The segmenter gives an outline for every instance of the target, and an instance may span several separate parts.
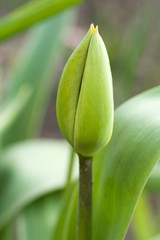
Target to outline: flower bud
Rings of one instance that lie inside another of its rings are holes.
[[[113,98],[112,79],[108,55],[102,39],[98,32],[98,27],[94,28],[92,24],[89,31],[79,45],[72,54],[67,63],[62,74],[58,90],[57,101],[57,117],[60,128],[65,137],[73,147],[75,151],[85,157],[94,156],[96,152],[105,146],[109,141],[111,137],[113,125]]]

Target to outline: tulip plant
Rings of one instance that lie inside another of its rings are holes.
[[[93,158],[98,151],[107,145],[111,137],[113,125],[113,100],[112,79],[108,56],[105,46],[98,32],[98,25],[95,29],[93,24],[92,24],[87,34],[71,56],[67,63],[63,72],[58,91],[57,104],[57,116],[60,127],[65,137],[73,147],[74,151],[78,153],[79,157],[80,174],[79,179],[79,200],[78,223],[78,239],[80,240],[91,239],[92,231],[92,184],[92,164]]]
[[[82,2],[79,0],[40,0],[30,2],[0,19],[0,37],[1,47],[7,39],[25,30],[41,21],[40,25],[31,30],[24,41],[20,55],[14,56],[14,67],[8,70],[8,87],[2,90],[0,85],[1,96],[0,105],[0,240],[129,240],[131,235],[134,240],[160,240],[159,220],[159,213],[155,219],[148,196],[152,193],[159,194],[160,186],[159,162],[160,158],[160,85],[148,90],[126,101],[114,111],[113,106],[113,99],[112,78],[108,55],[103,41],[98,31],[98,27],[92,25],[67,62],[62,74],[57,93],[57,119],[61,130],[66,140],[58,139],[37,139],[49,102],[57,72],[58,56],[64,56],[66,47],[62,41],[62,34],[68,25],[75,21],[75,12],[58,13],[64,9]],[[129,76],[134,79],[133,74],[137,59],[136,47],[131,47],[127,53],[122,54],[121,62],[125,56],[128,61],[133,54],[127,73],[131,70]],[[128,49],[130,45],[125,43],[124,49]],[[131,86],[130,77],[126,84]],[[125,238],[130,225],[129,235]],[[126,80],[128,74],[124,74]]]

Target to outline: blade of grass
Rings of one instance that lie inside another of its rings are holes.
[[[83,1],[84,0],[40,0],[38,1],[33,1],[27,4],[13,12],[9,14],[0,20],[0,41],[3,41],[8,38],[28,28],[34,24],[55,14],[61,11],[66,8],[77,4]]]
[[[6,94],[5,100],[11,102],[13,101],[19,91],[20,88],[26,85],[31,89],[31,94],[28,100],[26,105],[6,130],[5,134],[3,137],[3,147],[13,142],[32,137],[36,135],[39,130],[42,123],[45,112],[48,105],[54,84],[55,80],[55,76],[57,73],[57,65],[63,50],[61,39],[61,34],[65,27],[68,21],[73,17],[73,13],[69,12],[64,14],[62,14],[48,21],[34,30],[24,46],[23,50],[17,60],[16,66],[11,70],[10,75],[9,87]]]

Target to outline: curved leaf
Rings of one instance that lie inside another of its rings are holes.
[[[61,205],[62,199],[62,193],[60,192],[55,192],[48,195],[46,195],[35,201],[26,207],[14,218],[12,220],[0,233],[0,239],[3,240],[13,240],[16,236],[16,240],[51,240],[52,235],[55,230],[56,224],[58,219],[59,209]]]
[[[98,189],[98,194],[96,198],[94,226],[94,239],[104,239],[111,240],[116,239],[120,240],[124,238],[126,232],[135,207],[139,197],[142,191],[152,169],[160,157],[160,87],[157,87],[138,96],[130,100],[117,109],[115,117],[114,131],[111,142],[109,144],[100,154],[96,162],[95,159],[95,171],[97,163],[102,165],[100,178],[96,183],[95,179],[95,185]]]
[[[94,203],[93,212],[94,216],[93,223],[93,239],[110,240],[123,240],[139,197],[150,174],[152,169],[160,157],[160,86],[151,90],[139,95],[128,101],[116,110],[113,135],[111,140],[107,147],[102,150],[94,159]],[[70,231],[76,235],[76,222],[70,226]],[[69,235],[64,238],[59,238],[58,240],[64,239],[67,240],[71,239]],[[76,210],[74,206],[72,210],[76,216]],[[64,230],[69,225],[64,224],[63,228]]]
[[[0,190],[1,194],[0,201],[0,230],[2,230],[10,221],[16,215],[25,207],[30,203],[52,191],[55,191],[63,188],[66,182],[69,158],[70,149],[67,143],[62,141],[54,141],[45,140],[41,141],[30,141],[18,144],[5,151],[1,156],[0,173]]]
[[[84,0],[53,0],[40,0],[38,1],[32,1],[8,15],[4,17],[0,20],[0,41],[2,41],[26,29],[34,24],[59,12],[66,8],[77,4],[83,1]]]
[[[50,194],[39,199],[34,202],[25,208],[16,218],[14,225],[15,225],[17,240],[51,240],[52,235],[55,230],[56,224],[58,218],[60,205],[61,205],[62,197],[62,193],[60,192],[58,193]]]

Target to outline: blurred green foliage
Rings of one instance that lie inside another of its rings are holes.
[[[66,53],[63,38],[72,42],[70,30],[64,33],[67,24],[73,25],[76,21],[77,12],[67,11],[57,15],[48,20],[45,19],[70,6],[78,3],[81,1],[47,0],[38,1],[23,1],[27,4],[0,19],[0,40],[5,40],[39,21],[46,20],[41,24],[36,26],[25,35],[21,45],[21,51],[17,48],[12,65],[9,58],[7,67],[1,60],[0,75],[0,172],[0,240],[60,240],[75,239],[77,203],[77,164],[73,166],[73,181],[67,185],[67,177],[70,161],[70,148],[63,140],[31,140],[31,138],[39,136],[51,97],[56,91],[56,79],[60,66],[66,57]],[[146,187],[137,207],[131,226],[130,235],[136,240],[159,240],[160,209],[156,208],[157,216],[155,216],[150,199],[151,194],[154,194],[159,201],[160,183],[159,166],[155,164],[160,158],[160,118],[160,88],[157,87],[130,100],[117,109],[116,113],[113,137],[110,145],[98,154],[94,162],[94,234],[93,239],[110,240],[123,240],[130,221],[139,198],[146,182]],[[89,25],[94,20],[99,27],[107,46],[112,65],[116,106],[138,93],[155,86],[159,85],[159,65],[160,55],[158,48],[160,41],[158,16],[160,8],[160,4],[156,2],[142,1],[101,1],[93,0],[81,6],[79,10],[79,21],[81,26]],[[10,10],[16,6],[22,5],[22,1],[9,1],[1,1],[1,15],[3,9]],[[74,31],[73,38],[78,35],[78,26]],[[1,43],[0,50],[5,46]],[[3,81],[5,76],[7,83]],[[5,55],[1,54],[0,59]],[[4,89],[3,85],[8,85]]]

